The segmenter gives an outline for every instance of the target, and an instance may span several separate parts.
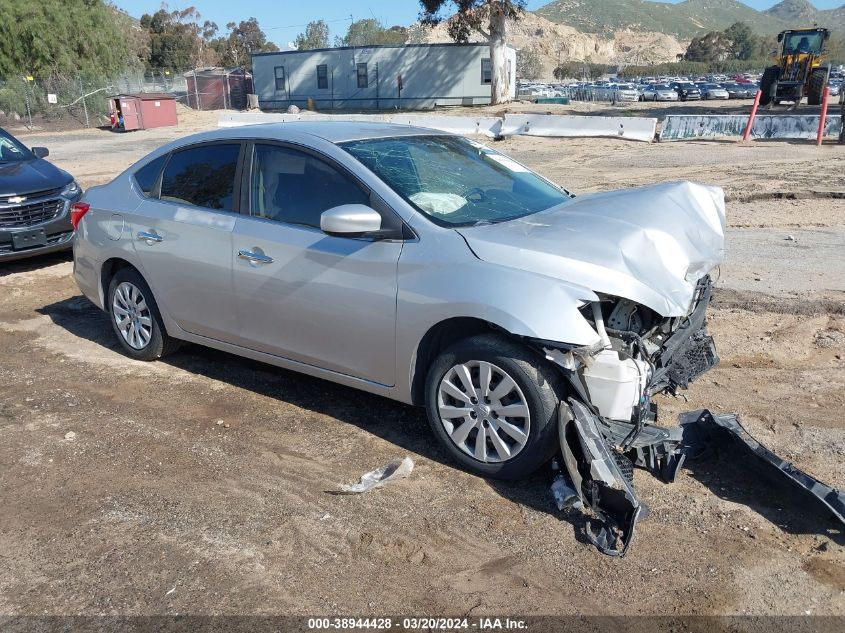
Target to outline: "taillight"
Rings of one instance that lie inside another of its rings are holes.
[[[70,219],[74,231],[77,230],[79,223],[84,215],[90,210],[90,204],[83,202],[74,202],[70,208]]]

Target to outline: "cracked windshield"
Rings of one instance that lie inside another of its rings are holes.
[[[412,137],[372,139],[343,143],[343,147],[387,183],[390,187],[433,221],[444,226],[469,226],[501,222],[521,217],[553,207],[570,199],[566,192],[549,183],[512,159],[466,139],[442,136],[410,136]]]

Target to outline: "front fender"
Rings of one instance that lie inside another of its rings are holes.
[[[447,249],[440,250],[440,259],[421,252],[410,257],[405,251],[400,259],[397,310],[397,375],[408,376],[408,382],[398,381],[396,398],[410,402],[412,374],[418,346],[427,332],[436,325],[453,318],[476,318],[517,336],[565,343],[580,347],[594,345],[600,341],[598,334],[578,310],[584,303],[600,300],[591,290],[546,276],[478,260],[471,256],[461,261],[450,261],[442,256]],[[412,260],[420,257],[419,266]]]

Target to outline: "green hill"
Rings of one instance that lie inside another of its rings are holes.
[[[783,21],[794,27],[809,26],[817,24],[821,27],[825,27],[841,34],[845,31],[845,5],[836,9],[820,10],[807,0],[784,0],[762,13]]]
[[[845,7],[823,11],[818,10],[806,0],[786,0],[764,12],[758,11],[741,2],[734,0],[688,0],[675,4],[638,0],[555,0],[535,11],[540,15],[551,21],[571,26],[583,32],[603,33],[626,28],[642,31],[656,31],[674,35],[680,38],[689,38],[707,31],[722,30],[738,21],[746,22],[759,34],[772,35],[789,26],[797,26],[794,15],[796,11],[808,14],[800,16],[802,21],[816,15],[818,24],[837,29],[845,28]]]

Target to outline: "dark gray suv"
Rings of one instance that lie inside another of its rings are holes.
[[[71,175],[43,159],[49,154],[47,148],[37,147],[30,149],[0,127],[0,262],[67,249],[72,246],[73,234],[69,211],[70,205],[81,197],[81,189]]]

